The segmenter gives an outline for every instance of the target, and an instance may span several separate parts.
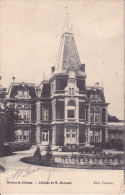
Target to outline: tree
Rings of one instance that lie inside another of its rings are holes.
[[[5,99],[7,92],[6,94],[6,89],[1,87],[0,85],[0,132],[2,136],[2,141],[3,139],[5,143],[6,142],[14,141],[15,135],[16,125],[16,121],[19,120],[18,112],[15,109],[12,105],[8,106],[7,105],[6,99]]]
[[[9,106],[5,106],[4,112],[2,117],[4,125],[4,138],[6,142],[13,142],[15,139],[16,123],[17,120],[19,120],[18,112],[16,111],[14,107]]]
[[[108,122],[119,122],[119,119],[115,116],[111,116],[113,115],[108,114]]]

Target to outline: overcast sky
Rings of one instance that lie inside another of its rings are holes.
[[[5,0],[1,2],[1,60],[0,75],[2,75],[2,84],[4,87],[8,87],[12,81],[12,75],[16,77],[16,82],[35,82],[37,86],[42,80],[43,74],[50,75],[50,67],[55,65],[55,63],[62,33],[62,27],[64,23],[66,15],[65,7],[68,6],[69,10],[70,21],[73,25],[73,32],[81,62],[86,64],[86,69],[87,77],[86,81],[87,85],[94,85],[94,83],[99,81],[102,85],[103,80],[106,101],[109,105],[109,113],[123,119],[124,106],[123,102],[124,98],[123,94],[124,72],[124,43],[123,39],[124,35],[124,8],[122,0],[86,0],[76,1],[36,0]]]

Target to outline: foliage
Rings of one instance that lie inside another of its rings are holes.
[[[111,116],[113,115],[108,114],[108,122],[119,122],[119,119],[115,116]]]
[[[49,161],[52,157],[52,153],[51,146],[49,144],[46,149],[47,153],[46,151],[46,160]]]
[[[90,143],[96,147],[100,147],[104,149],[116,149],[120,151],[124,151],[124,144],[120,139],[116,140],[114,139],[112,139],[108,142],[102,142],[96,143],[92,142]]]
[[[101,153],[103,149],[100,147],[93,147],[89,146],[91,147],[87,146],[79,146],[75,145],[77,146],[73,145],[66,145],[68,146],[64,146],[62,149],[63,152],[77,152],[89,154],[94,153]]]
[[[13,143],[9,143],[9,147],[11,151],[11,152],[18,151],[27,150],[31,148],[32,144],[31,143],[23,142],[11,142]]]
[[[12,105],[8,106],[6,102],[6,99],[5,99],[7,92],[6,94],[6,89],[4,88],[0,88],[0,132],[2,137],[1,139],[7,142],[15,141],[14,140],[14,135],[15,135],[14,131],[16,130],[16,127],[15,122],[20,119],[19,118],[18,113]]]
[[[10,142],[14,141],[15,135],[15,133],[14,133],[16,129],[16,127],[15,122],[19,119],[18,114],[15,109],[16,108],[14,108],[10,106],[5,106],[3,111],[1,112],[0,113],[0,126],[3,130],[4,135],[4,139],[6,142]]]
[[[34,157],[42,158],[40,150],[40,147],[38,145],[37,148],[35,152],[34,153]]]

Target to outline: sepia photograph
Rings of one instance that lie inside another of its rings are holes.
[[[122,0],[53,0],[0,0],[0,24],[1,28],[0,37],[0,194],[124,194],[124,98],[124,1]]]

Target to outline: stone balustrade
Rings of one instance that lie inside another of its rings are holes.
[[[124,160],[123,158],[119,159],[115,158],[114,159],[110,158],[86,158],[88,157],[82,158],[69,157],[67,156],[68,157],[62,156],[58,156],[60,157],[55,157],[55,161],[56,163],[69,164],[84,165],[124,165]]]

